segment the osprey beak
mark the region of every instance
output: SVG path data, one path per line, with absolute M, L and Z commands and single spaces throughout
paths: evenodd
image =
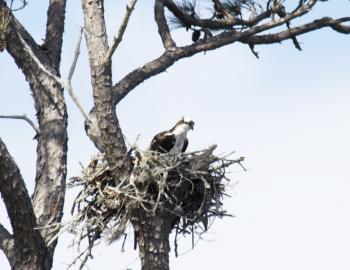
M 189 123 L 189 128 L 193 130 L 194 128 L 194 123 L 195 122 L 191 121 Z

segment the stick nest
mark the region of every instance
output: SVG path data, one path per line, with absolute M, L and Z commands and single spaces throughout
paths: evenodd
M 115 183 L 112 172 L 102 154 L 93 157 L 88 167 L 84 169 L 82 177 L 75 177 L 71 179 L 70 186 L 79 186 L 83 188 L 75 199 L 72 209 L 72 213 L 76 213 L 74 218 L 68 227 L 72 231 L 80 231 L 78 238 L 78 244 L 85 238 L 88 240 L 90 248 L 85 255 L 91 255 L 91 249 L 97 239 L 105 237 L 111 241 L 118 239 L 123 235 L 126 227 L 132 218 L 132 214 L 135 209 L 141 209 L 153 215 L 168 216 L 171 220 L 171 229 L 176 228 L 177 232 L 185 234 L 189 232 L 189 228 L 201 233 L 207 230 L 209 221 L 214 217 L 222 217 L 228 214 L 222 209 L 222 201 L 228 179 L 226 175 L 226 168 L 235 163 L 240 165 L 244 158 L 234 159 L 228 159 L 228 157 L 218 157 L 213 154 L 216 145 L 204 150 L 176 155 L 155 153 L 148 151 L 143 152 L 133 149 L 130 152 L 134 163 L 130 177 L 119 183 Z

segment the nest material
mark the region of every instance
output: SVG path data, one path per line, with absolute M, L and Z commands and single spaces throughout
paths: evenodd
M 94 157 L 83 172 L 83 176 L 71 179 L 70 186 L 81 186 L 82 189 L 74 201 L 72 212 L 76 212 L 75 217 L 68 227 L 72 231 L 79 231 L 78 244 L 85 238 L 88 240 L 90 248 L 85 255 L 91 255 L 91 250 L 96 240 L 106 236 L 110 240 L 116 240 L 122 236 L 134 210 L 141 209 L 153 215 L 172 216 L 171 229 L 176 228 L 177 232 L 185 234 L 190 227 L 200 233 L 207 230 L 210 219 L 214 217 L 222 217 L 228 214 L 222 209 L 222 199 L 225 193 L 226 168 L 234 163 L 241 163 L 243 158 L 232 160 L 225 157 L 218 157 L 212 154 L 216 146 L 214 145 L 205 150 L 177 155 L 153 153 L 149 151 L 143 152 L 135 150 L 130 151 L 133 155 L 133 169 L 130 177 L 117 185 L 113 182 L 112 172 L 102 154 Z

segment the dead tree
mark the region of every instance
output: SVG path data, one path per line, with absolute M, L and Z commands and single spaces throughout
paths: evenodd
M 350 34 L 349 17 L 338 18 L 322 17 L 300 25 L 293 20 L 312 12 L 313 6 L 323 4 L 321 0 L 304 0 L 296 1 L 295 6 L 289 10 L 279 1 L 248 1 L 238 0 L 224 1 L 214 0 L 203 1 L 212 11 L 207 17 L 201 17 L 198 11 L 201 7 L 194 1 L 154 0 L 154 15 L 160 37 L 165 51 L 157 58 L 135 69 L 115 84 L 112 83 L 112 56 L 121 41 L 136 0 L 128 2 L 125 16 L 112 44 L 108 44 L 104 16 L 104 0 L 81 0 L 84 16 L 84 31 L 89 57 L 91 82 L 93 90 L 95 121 L 84 114 L 87 125 L 97 123 L 98 139 L 109 167 L 113 183 L 117 186 L 130 178 L 132 162 L 126 157 L 127 149 L 115 110 L 118 103 L 141 83 L 151 77 L 163 72 L 178 60 L 190 57 L 198 53 L 216 49 L 237 42 L 249 45 L 256 57 L 255 45 L 278 43 L 291 38 L 296 48 L 301 49 L 297 37 L 303 34 L 327 27 L 343 34 Z M 49 0 L 46 33 L 43 43 L 39 45 L 26 29 L 15 17 L 14 3 L 25 5 L 26 0 L 0 0 L 0 52 L 6 50 L 11 55 L 29 83 L 37 114 L 36 132 L 37 145 L 36 182 L 34 193 L 32 197 L 27 192 L 24 181 L 14 160 L 8 152 L 4 142 L 0 139 L 0 191 L 8 213 L 12 228 L 12 235 L 5 227 L 0 225 L 0 248 L 6 255 L 13 269 L 50 269 L 57 240 L 54 236 L 59 228 L 57 224 L 61 221 L 66 185 L 67 139 L 67 119 L 66 102 L 63 95 L 64 89 L 69 92 L 71 85 L 60 78 L 60 71 L 62 36 L 64 29 L 66 0 Z M 168 269 L 167 248 L 162 251 L 156 250 L 153 254 L 155 259 L 150 259 L 148 249 L 159 241 L 166 243 L 167 234 L 162 234 L 157 241 L 148 231 L 163 224 L 165 216 L 155 213 L 153 217 L 144 216 L 144 230 L 149 237 L 142 237 L 144 242 L 138 244 L 146 248 L 141 254 L 144 269 Z M 184 28 L 191 33 L 193 42 L 185 46 L 178 46 L 172 36 L 169 24 Z M 165 8 L 171 15 L 170 19 L 165 17 Z M 286 29 L 276 28 L 286 25 Z M 273 34 L 271 29 L 278 29 Z

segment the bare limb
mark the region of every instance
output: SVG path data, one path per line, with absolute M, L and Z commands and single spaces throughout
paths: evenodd
M 334 19 L 327 17 L 321 19 L 313 21 L 313 22 L 298 26 L 292 28 L 275 34 L 257 35 L 250 36 L 240 39 L 241 42 L 255 45 L 262 44 L 268 44 L 277 43 L 289 39 L 294 36 L 296 36 L 319 29 L 326 27 L 330 27 L 336 31 L 340 32 L 344 34 L 350 34 L 350 27 L 342 24 L 344 22 L 350 22 L 350 17 L 346 17 L 338 19 Z
M 155 3 L 154 10 L 155 16 L 155 20 L 157 24 L 158 28 L 158 31 L 162 39 L 163 44 L 165 49 L 167 50 L 172 49 L 176 47 L 176 45 L 171 36 L 169 28 L 165 17 L 164 10 L 164 5 L 162 1 L 163 0 L 156 0 Z
M 0 224 L 0 250 L 2 250 L 8 258 L 13 256 L 14 250 L 14 241 L 12 236 L 5 227 L 2 226 L 2 224 Z
M 247 30 L 241 33 L 241 37 L 251 36 L 276 27 L 284 24 L 298 17 L 300 17 L 308 13 L 315 4 L 316 4 L 317 0 L 310 0 L 307 4 L 303 5 L 293 13 L 289 14 L 285 17 L 262 24 Z
M 119 45 L 122 40 L 123 36 L 129 21 L 129 19 L 131 15 L 137 1 L 138 0 L 129 0 L 128 4 L 126 6 L 126 11 L 123 19 L 118 31 L 115 35 L 113 41 L 112 46 L 109 47 L 105 56 L 104 62 L 106 63 L 110 61 L 113 54 Z
M 66 0 L 50 0 L 47 15 L 46 33 L 44 42 L 42 47 L 49 52 L 48 56 L 49 56 L 51 62 L 55 70 L 59 73 L 59 66 L 61 59 L 61 55 L 63 39 L 64 26 L 65 18 Z
M 17 46 L 21 43 L 19 39 L 19 34 L 26 39 L 28 45 L 37 57 L 43 61 L 41 62 L 49 63 L 48 58 L 43 49 L 39 47 L 33 38 L 26 30 L 23 26 L 15 17 L 11 15 L 11 19 L 9 24 L 6 28 L 6 34 L 5 32 L 7 46 L 7 50 L 14 59 L 16 63 L 22 70 L 26 70 L 26 68 L 31 70 L 33 63 L 30 58 L 24 56 L 24 51 L 22 46 Z M 6 5 L 6 1 L 0 0 L 0 9 L 5 10 L 10 13 L 11 12 L 10 8 Z
M 304 15 L 310 11 L 312 7 L 316 4 L 317 0 L 311 0 L 297 8 L 295 12 L 277 20 L 273 20 L 246 30 L 242 32 L 238 32 L 234 30 L 228 30 L 214 36 L 187 46 L 177 48 L 171 51 L 167 51 L 157 58 L 136 69 L 120 80 L 117 84 L 113 86 L 114 100 L 116 106 L 123 98 L 139 84 L 145 80 L 164 71 L 178 60 L 184 58 L 189 57 L 197 53 L 216 49 L 223 46 L 239 41 L 253 45 L 260 44 L 276 43 L 289 38 L 324 27 L 330 27 L 339 32 L 346 33 L 350 33 L 350 26 L 341 24 L 350 20 L 347 17 L 336 20 L 330 18 L 326 18 L 301 26 L 292 28 L 277 34 L 269 34 L 260 36 L 255 35 L 284 24 L 296 18 Z M 161 0 L 168 6 L 176 5 L 171 0 Z M 169 10 L 173 11 L 173 7 Z
M 26 114 L 22 114 L 24 115 L 0 115 L 0 118 L 7 119 L 18 119 L 26 121 L 35 131 L 38 135 L 40 132 L 40 130 L 39 129 L 31 119 L 26 116 Z
M 37 251 L 38 245 L 41 245 L 41 251 L 45 249 L 44 243 L 39 232 L 33 229 L 36 227 L 36 219 L 32 205 L 31 199 L 26 188 L 24 181 L 17 166 L 17 165 L 7 150 L 5 145 L 0 137 L 0 191 L 9 216 L 13 231 L 13 236 L 16 246 L 21 247 L 22 250 L 27 249 L 29 253 L 33 252 L 34 255 Z M 3 227 L 0 227 L 2 237 L 8 240 L 9 236 L 5 231 Z
M 269 18 L 273 10 L 269 9 L 246 20 L 237 17 L 235 18 L 229 17 L 224 19 L 218 20 L 206 19 L 202 19 L 191 16 L 183 12 L 177 5 L 174 1 L 170 0 L 161 0 L 164 4 L 185 26 L 190 27 L 191 25 L 214 30 L 232 29 L 235 26 L 243 26 L 252 27 L 256 25 L 265 19 Z
M 31 48 L 28 44 L 24 39 L 20 33 L 18 33 L 19 40 L 20 40 L 24 47 L 25 51 L 29 54 L 32 59 L 45 74 L 51 77 L 58 83 L 64 87 L 66 87 L 66 82 L 63 80 L 58 76 L 54 74 L 46 68 L 42 62 L 40 61 Z
M 80 30 L 79 34 L 78 39 L 75 50 L 72 62 L 68 75 L 67 80 L 70 81 L 71 81 L 75 70 L 78 58 L 80 54 L 80 49 L 82 37 L 82 34 L 84 30 L 84 27 L 81 27 Z
M 71 78 L 74 72 L 77 61 L 80 51 L 80 46 L 82 33 L 81 29 L 81 33 L 78 39 L 77 47 L 69 73 L 68 78 L 70 78 L 70 79 L 66 80 L 64 80 L 47 69 L 42 63 L 36 56 L 31 49 L 27 43 L 19 33 L 19 38 L 20 40 L 24 46 L 26 52 L 30 55 L 33 60 L 44 73 L 52 78 L 63 87 L 65 88 L 83 116 L 85 120 L 89 121 L 89 117 L 88 116 L 82 107 L 78 99 L 74 93 L 73 88 L 70 81 Z

